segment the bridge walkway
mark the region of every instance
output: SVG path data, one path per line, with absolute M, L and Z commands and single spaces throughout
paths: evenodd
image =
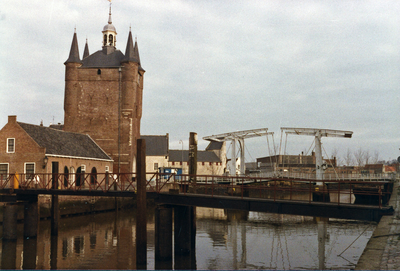
M 303 179 L 286 179 L 231 177 L 221 179 L 221 176 L 203 176 L 154 174 L 152 178 L 146 181 L 147 198 L 152 199 L 161 204 L 194 206 L 264 212 L 299 215 L 375 221 L 379 221 L 382 215 L 390 214 L 393 210 L 391 206 L 387 206 L 383 200 L 388 194 L 387 186 L 392 183 L 387 180 L 381 181 L 341 181 L 323 180 L 324 185 L 319 188 L 315 186 L 315 180 Z M 21 201 L 41 194 L 56 195 L 126 197 L 137 198 L 137 185 L 134 173 L 120 175 L 100 174 L 94 176 L 90 174 L 69 176 L 65 174 L 50 174 L 44 175 L 11 177 L 5 181 L 0 180 L 0 201 L 6 202 Z M 355 204 L 354 199 L 355 189 L 361 185 L 364 189 L 368 186 L 374 190 L 359 191 L 357 196 L 371 196 L 376 198 L 376 205 Z M 314 200 L 315 193 L 321 196 L 319 200 Z M 74 184 L 70 182 L 72 176 L 76 179 Z M 80 180 L 78 186 L 76 180 Z

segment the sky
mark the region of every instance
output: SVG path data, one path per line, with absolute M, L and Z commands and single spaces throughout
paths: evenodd
M 170 135 L 170 149 L 188 149 L 189 132 L 197 132 L 199 140 L 199 148 L 204 150 L 208 143 L 202 137 L 225 133 L 252 129 L 267 128 L 275 136 L 246 139 L 246 163 L 273 153 L 273 143 L 278 146 L 282 142 L 281 153 L 296 154 L 312 150 L 313 137 L 296 135 L 281 136 L 281 127 L 316 128 L 353 131 L 353 138 L 323 138 L 323 156 L 343 157 L 350 152 L 364 151 L 383 160 L 396 159 L 400 154 L 400 81 L 400 1 L 308 0 L 160 0 L 130 1 L 112 0 L 112 19 L 117 31 L 117 48 L 124 52 L 129 31 L 137 38 L 142 66 L 145 70 L 141 133 L 145 135 Z M 108 21 L 109 2 L 105 0 L 28 0 L 2 1 L 0 8 L 0 128 L 7 124 L 7 115 L 17 115 L 18 121 L 35 124 L 63 123 L 64 113 L 63 109 L 65 69 L 64 63 L 68 57 L 75 27 L 81 56 L 87 38 L 91 54 L 101 49 L 103 27 Z

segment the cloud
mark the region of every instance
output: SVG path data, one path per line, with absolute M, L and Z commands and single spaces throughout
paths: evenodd
M 380 150 L 382 158 L 397 157 L 400 143 L 395 117 L 399 114 L 399 79 L 400 3 L 396 1 L 229 1 L 160 1 L 118 1 L 112 3 L 113 23 L 117 29 L 117 47 L 124 52 L 130 25 L 138 41 L 142 65 L 146 71 L 145 77 L 142 134 L 170 134 L 172 148 L 180 148 L 179 139 L 187 139 L 190 132 L 197 132 L 200 137 L 232 131 L 267 127 L 279 137 L 280 126 L 313 127 L 354 130 L 354 139 L 337 141 L 327 138 L 327 148 L 333 148 L 333 142 L 343 148 L 354 146 Z M 63 62 L 67 59 L 75 26 L 81 55 L 87 37 L 91 54 L 101 48 L 101 31 L 108 19 L 108 1 L 89 0 L 72 2 L 64 0 L 52 2 L 18 0 L 4 3 L 0 15 L 2 36 L 0 56 L 0 95 L 6 102 L 0 110 L 3 126 L 10 114 L 18 114 L 18 120 L 38 124 L 42 118 L 46 124 L 63 121 L 64 69 Z M 249 140 L 248 147 L 254 150 L 253 157 L 266 156 L 265 142 Z M 298 146 L 293 145 L 292 153 L 300 153 L 304 147 Z M 208 143 L 200 141 L 202 148 Z

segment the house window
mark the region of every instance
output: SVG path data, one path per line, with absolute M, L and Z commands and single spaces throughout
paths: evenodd
M 209 162 L 210 167 L 212 164 L 212 162 Z
M 7 141 L 7 153 L 14 153 L 15 151 L 15 138 L 8 138 Z
M 25 174 L 26 178 L 24 179 L 33 179 L 35 171 L 35 163 L 25 163 Z
M 175 165 L 175 162 L 172 162 L 172 165 Z
M 202 162 L 203 167 L 205 163 L 206 162 Z
M 154 163 L 154 170 L 158 170 L 158 163 Z
M 0 180 L 4 180 L 4 179 L 8 178 L 8 164 L 0 164 Z

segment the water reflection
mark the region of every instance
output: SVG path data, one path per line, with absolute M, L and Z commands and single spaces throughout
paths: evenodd
M 330 219 L 330 220 L 308 217 L 202 208 L 196 208 L 196 246 L 195 255 L 175 256 L 174 260 L 154 263 L 154 243 L 155 235 L 154 210 L 150 209 L 147 219 L 148 260 L 147 269 L 300 269 L 352 269 L 356 263 L 374 229 L 371 223 Z M 21 233 L 16 241 L 1 241 L 1 269 L 136 269 L 135 214 L 134 210 L 124 210 L 117 213 L 102 213 L 91 215 L 61 218 L 59 228 L 59 235 L 51 238 L 50 221 L 41 221 L 37 239 L 23 239 Z M 362 235 L 349 249 L 345 250 L 361 233 Z

